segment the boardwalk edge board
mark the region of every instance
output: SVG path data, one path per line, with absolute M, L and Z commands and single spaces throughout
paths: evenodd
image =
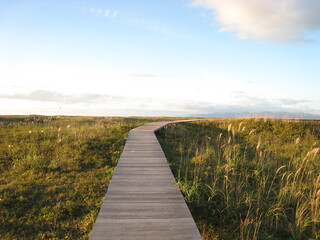
M 155 132 L 169 125 L 183 123 L 191 120 L 182 120 L 184 121 L 164 122 L 152 122 L 143 126 L 133 129 L 129 133 L 125 146 L 118 163 L 107 192 L 99 213 L 90 236 L 89 240 L 130 240 L 139 239 L 154 240 L 158 239 L 165 240 L 188 240 L 201 240 L 201 235 L 177 185 L 166 158 L 156 137 Z

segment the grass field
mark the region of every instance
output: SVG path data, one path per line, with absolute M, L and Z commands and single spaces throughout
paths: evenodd
M 197 122 L 168 127 L 158 132 L 158 138 L 165 152 L 179 186 L 190 208 L 204 239 L 320 239 L 320 122 L 314 121 L 293 121 L 254 119 L 222 119 L 210 121 Z
M 312 121 L 291 121 L 252 119 L 240 120 L 225 119 L 181 124 L 166 128 L 158 133 L 158 137 L 164 149 L 178 183 L 190 208 L 204 239 L 320 239 L 320 122 Z M 150 121 L 171 120 L 162 118 L 73 117 L 54 117 L 32 116 L 9 117 L 1 116 L 0 121 L 0 239 L 87 239 L 91 230 L 124 144 L 129 130 Z
M 143 118 L 87 117 L 54 117 L 32 116 L 9 117 L 1 116 L 0 121 L 0 239 L 87 239 L 92 227 L 125 142 L 129 130 L 150 121 L 165 120 L 161 118 L 153 118 L 147 119 Z

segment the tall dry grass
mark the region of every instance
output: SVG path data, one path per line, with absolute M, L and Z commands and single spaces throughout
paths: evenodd
M 320 123 L 316 122 L 252 119 L 234 120 L 226 119 L 207 122 L 191 123 L 175 127 L 169 127 L 159 134 L 159 138 L 163 146 L 179 185 L 205 239 L 320 239 L 320 213 L 319 209 L 320 199 Z

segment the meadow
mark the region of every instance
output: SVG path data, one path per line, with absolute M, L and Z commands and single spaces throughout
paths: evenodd
M 203 239 L 320 239 L 320 121 L 304 121 L 261 119 L 214 119 L 216 120 L 187 123 L 170 126 L 158 132 L 158 138 L 163 148 L 179 186 L 202 234 Z M 88 239 L 89 235 L 128 134 L 131 129 L 151 121 L 176 120 L 171 118 L 143 118 L 87 117 L 2 116 L 0 120 L 0 238 L 6 240 L 19 239 Z
M 217 120 L 195 122 L 170 126 L 158 132 L 158 138 L 164 150 L 178 184 L 201 232 L 204 239 L 320 239 L 320 121 L 307 121 L 264 119 L 215 119 Z
M 131 129 L 151 121 L 168 120 L 161 118 L 128 118 L 106 117 L 55 117 L 33 116 L 0 116 L 0 239 L 20 240 L 27 239 L 87 239 L 99 210 L 114 170 L 122 150 L 128 133 Z

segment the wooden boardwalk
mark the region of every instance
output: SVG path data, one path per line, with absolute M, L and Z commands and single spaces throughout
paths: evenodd
M 171 122 L 153 122 L 141 127 L 136 128 L 130 131 L 124 149 L 117 166 L 105 198 L 94 226 L 89 240 L 143 240 L 152 240 L 181 239 L 185 240 L 189 239 L 200 240 L 201 236 L 180 191 L 177 186 L 164 154 L 154 132 L 158 129 L 170 123 Z

